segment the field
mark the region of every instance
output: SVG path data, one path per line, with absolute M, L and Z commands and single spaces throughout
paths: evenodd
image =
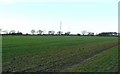
M 9 72 L 7 71 L 14 72 L 114 72 L 118 71 L 118 38 L 116 37 L 105 37 L 87 36 L 3 36 L 2 39 L 2 59 L 3 63 L 2 68 L 3 66 L 3 72 Z

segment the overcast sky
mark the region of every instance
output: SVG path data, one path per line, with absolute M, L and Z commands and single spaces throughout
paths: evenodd
M 88 31 L 97 33 L 102 32 L 118 32 L 118 0 L 0 0 L 0 28 L 2 28 L 2 30 L 9 30 L 7 31 L 13 30 L 20 31 L 24 33 L 30 33 L 31 29 L 40 30 L 38 29 L 46 31 L 53 30 L 57 32 L 59 30 L 60 26 L 60 21 L 62 21 L 62 31 L 67 32 L 67 31 L 71 31 L 71 33 L 76 33 L 74 34 L 81 33 L 82 30 L 86 30 Z

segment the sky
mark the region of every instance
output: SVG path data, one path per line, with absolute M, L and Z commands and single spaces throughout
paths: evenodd
M 13 30 L 20 31 L 24 33 L 31 33 L 29 32 L 33 29 L 38 30 L 42 30 L 46 33 L 48 33 L 48 31 L 53 30 L 56 32 L 60 30 L 60 21 L 62 22 L 62 28 L 61 30 L 64 32 L 70 31 L 73 34 L 81 33 L 81 31 L 85 30 L 89 32 L 99 33 L 102 32 L 118 32 L 118 0 L 0 0 L 0 28 L 3 30 L 1 31 L 8 30 L 8 31 Z

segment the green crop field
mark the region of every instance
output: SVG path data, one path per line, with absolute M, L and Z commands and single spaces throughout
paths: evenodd
M 14 72 L 114 72 L 118 71 L 118 38 L 116 37 L 106 37 L 88 36 L 3 36 L 2 39 L 2 62 L 3 72 L 9 72 L 7 71 Z

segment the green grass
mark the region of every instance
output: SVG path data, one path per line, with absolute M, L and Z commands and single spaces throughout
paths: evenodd
M 89 59 L 83 63 L 78 66 L 74 67 L 67 71 L 78 72 L 114 72 L 118 71 L 118 54 L 115 53 L 118 53 L 118 47 L 116 47 L 118 46 L 114 47 L 106 51 L 96 55 L 93 57 Z
M 2 51 L 3 55 L 3 57 L 2 55 L 3 61 L 3 71 L 34 71 L 32 72 L 37 71 L 61 71 L 70 67 L 81 62 L 82 61 L 93 56 L 97 54 L 101 54 L 99 53 L 106 50 L 106 49 L 110 49 L 111 47 L 116 46 L 118 41 L 117 37 L 94 37 L 72 36 L 5 36 L 2 38 L 3 44 L 2 43 L 3 49 Z M 104 71 L 98 68 L 98 70 L 93 70 L 96 71 Z M 101 61 L 104 62 L 106 61 Z M 107 70 L 110 71 L 112 70 Z M 109 61 L 109 58 L 108 59 Z

